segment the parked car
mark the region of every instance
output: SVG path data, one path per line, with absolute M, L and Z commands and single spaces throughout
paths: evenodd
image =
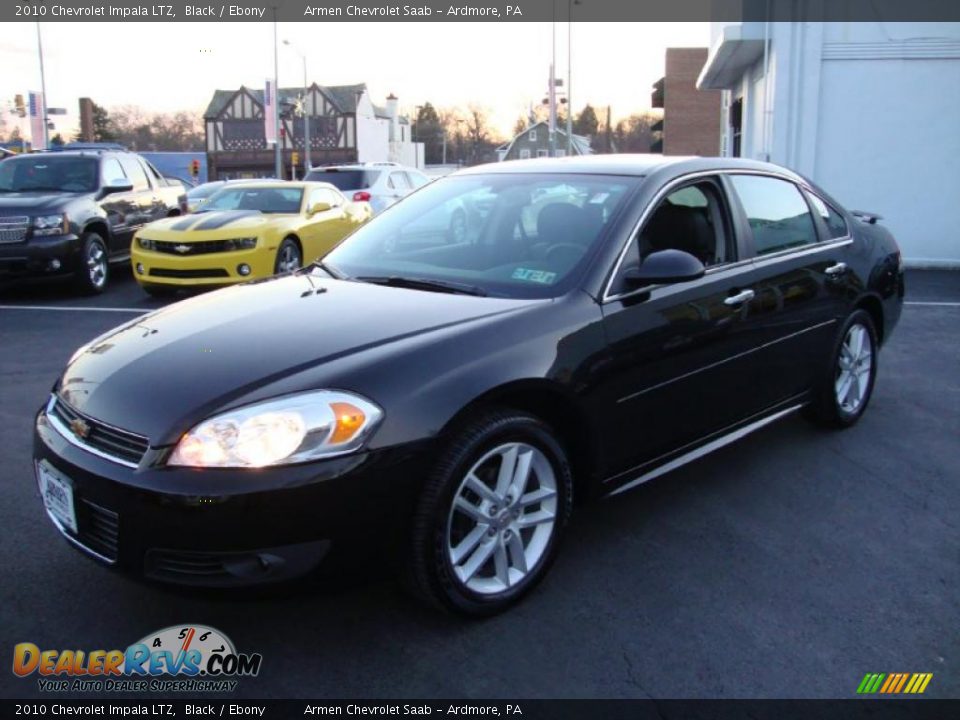
M 306 176 L 307 180 L 328 182 L 334 185 L 343 193 L 355 201 L 369 202 L 375 214 L 382 211 L 415 190 L 429 183 L 430 179 L 417 169 L 403 166 L 395 163 L 377 162 L 314 168 Z
M 817 186 L 780 166 L 737 159 L 688 159 L 644 155 L 528 160 L 473 168 L 437 181 L 355 232 L 318 264 L 270 281 L 239 286 L 167 307 L 113 330 L 76 352 L 36 418 L 35 457 L 41 495 L 55 528 L 80 550 L 118 568 L 169 583 L 228 586 L 281 580 L 312 572 L 330 552 L 350 554 L 375 537 L 401 561 L 408 583 L 426 601 L 458 613 L 481 615 L 503 610 L 533 589 L 554 561 L 575 501 L 619 494 L 799 410 L 826 427 L 854 425 L 867 408 L 877 375 L 878 352 L 899 321 L 904 290 L 901 256 L 893 237 L 871 215 L 859 220 Z M 420 217 L 472 204 L 480 196 L 489 212 L 472 215 L 466 238 L 413 247 L 397 241 Z M 526 210 L 546 198 L 532 230 L 522 230 Z M 392 565 L 370 561 L 371 574 Z
M 131 236 L 148 222 L 183 213 L 187 201 L 181 188 L 170 186 L 150 164 L 136 154 L 120 150 L 95 149 L 19 155 L 0 164 L 0 270 L 9 274 L 70 275 L 80 290 L 91 293 L 101 293 L 108 284 L 110 264 L 129 260 Z
M 328 183 L 267 181 L 246 181 L 226 184 L 207 199 L 196 213 L 156 222 L 140 230 L 135 236 L 131 252 L 135 280 L 151 295 L 166 295 L 182 287 L 220 286 L 292 271 L 321 257 L 346 236 L 369 219 L 372 214 L 368 204 L 349 201 L 334 187 Z

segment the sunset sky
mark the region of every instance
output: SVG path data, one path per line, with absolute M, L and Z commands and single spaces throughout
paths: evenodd
M 380 105 L 390 92 L 398 94 L 403 110 L 428 101 L 439 107 L 477 104 L 487 108 L 494 126 L 508 136 L 517 117 L 542 98 L 546 90 L 551 48 L 550 23 L 279 23 L 277 36 L 291 41 L 306 54 L 310 79 L 322 85 L 367 83 L 374 101 Z M 77 98 L 87 95 L 105 107 L 133 104 L 149 111 L 203 110 L 215 89 L 262 86 L 265 78 L 273 74 L 273 23 L 122 23 L 82 23 L 85 40 L 78 35 L 78 23 L 42 23 L 49 107 L 66 107 L 71 115 L 55 118 L 58 131 L 71 132 L 76 125 Z M 598 106 L 611 105 L 615 119 L 649 107 L 651 84 L 663 74 L 665 48 L 709 45 L 709 23 L 573 23 L 573 104 L 578 110 L 586 101 Z M 0 107 L 7 112 L 15 94 L 40 89 L 35 23 L 7 23 L 0 33 Z M 281 86 L 302 85 L 302 60 L 292 49 L 280 45 L 279 72 Z M 568 24 L 556 24 L 558 77 L 566 77 Z M 17 120 L 7 113 L 7 131 Z

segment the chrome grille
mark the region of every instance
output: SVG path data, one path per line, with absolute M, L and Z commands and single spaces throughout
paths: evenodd
M 47 415 L 57 422 L 58 430 L 71 442 L 117 462 L 133 467 L 137 466 L 150 445 L 147 438 L 103 423 L 80 413 L 55 395 L 48 407 Z M 86 426 L 86 433 L 81 436 L 73 430 L 78 422 Z
M 5 217 L 0 217 L 0 243 L 14 243 L 23 242 L 26 238 L 29 226 L 29 217 L 23 216 L 7 216 Z

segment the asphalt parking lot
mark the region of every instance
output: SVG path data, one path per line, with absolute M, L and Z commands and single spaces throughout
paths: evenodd
M 74 348 L 134 314 L 157 307 L 120 271 L 105 296 L 78 299 L 61 285 L 0 285 L 0 467 L 3 471 L 0 615 L 3 654 L 25 640 L 46 648 L 123 648 L 152 631 L 181 622 L 213 625 L 231 636 L 240 651 L 264 654 L 261 675 L 241 682 L 236 697 L 425 698 L 445 697 L 502 698 L 852 697 L 866 672 L 933 672 L 926 696 L 960 698 L 960 271 L 916 271 L 908 274 L 908 307 L 881 357 L 877 390 L 862 422 L 846 432 L 823 433 L 795 416 L 630 493 L 586 507 L 576 516 L 559 560 L 547 580 L 525 603 L 505 615 L 481 622 L 463 622 L 422 609 L 371 567 L 369 581 L 345 580 L 324 588 L 300 587 L 269 595 L 199 593 L 141 584 L 97 566 L 62 541 L 42 511 L 30 464 L 32 416 Z M 0 673 L 0 694 L 5 697 L 40 696 L 35 679 L 19 680 L 8 670 Z

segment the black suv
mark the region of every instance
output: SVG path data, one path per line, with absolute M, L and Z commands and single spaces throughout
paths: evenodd
M 184 212 L 186 199 L 181 186 L 174 186 L 143 158 L 134 153 L 121 150 L 82 149 L 27 154 L 5 159 L 0 165 L 0 275 L 71 275 L 80 290 L 89 293 L 101 293 L 108 282 L 110 264 L 129 260 L 131 237 L 141 227 L 155 220 Z

